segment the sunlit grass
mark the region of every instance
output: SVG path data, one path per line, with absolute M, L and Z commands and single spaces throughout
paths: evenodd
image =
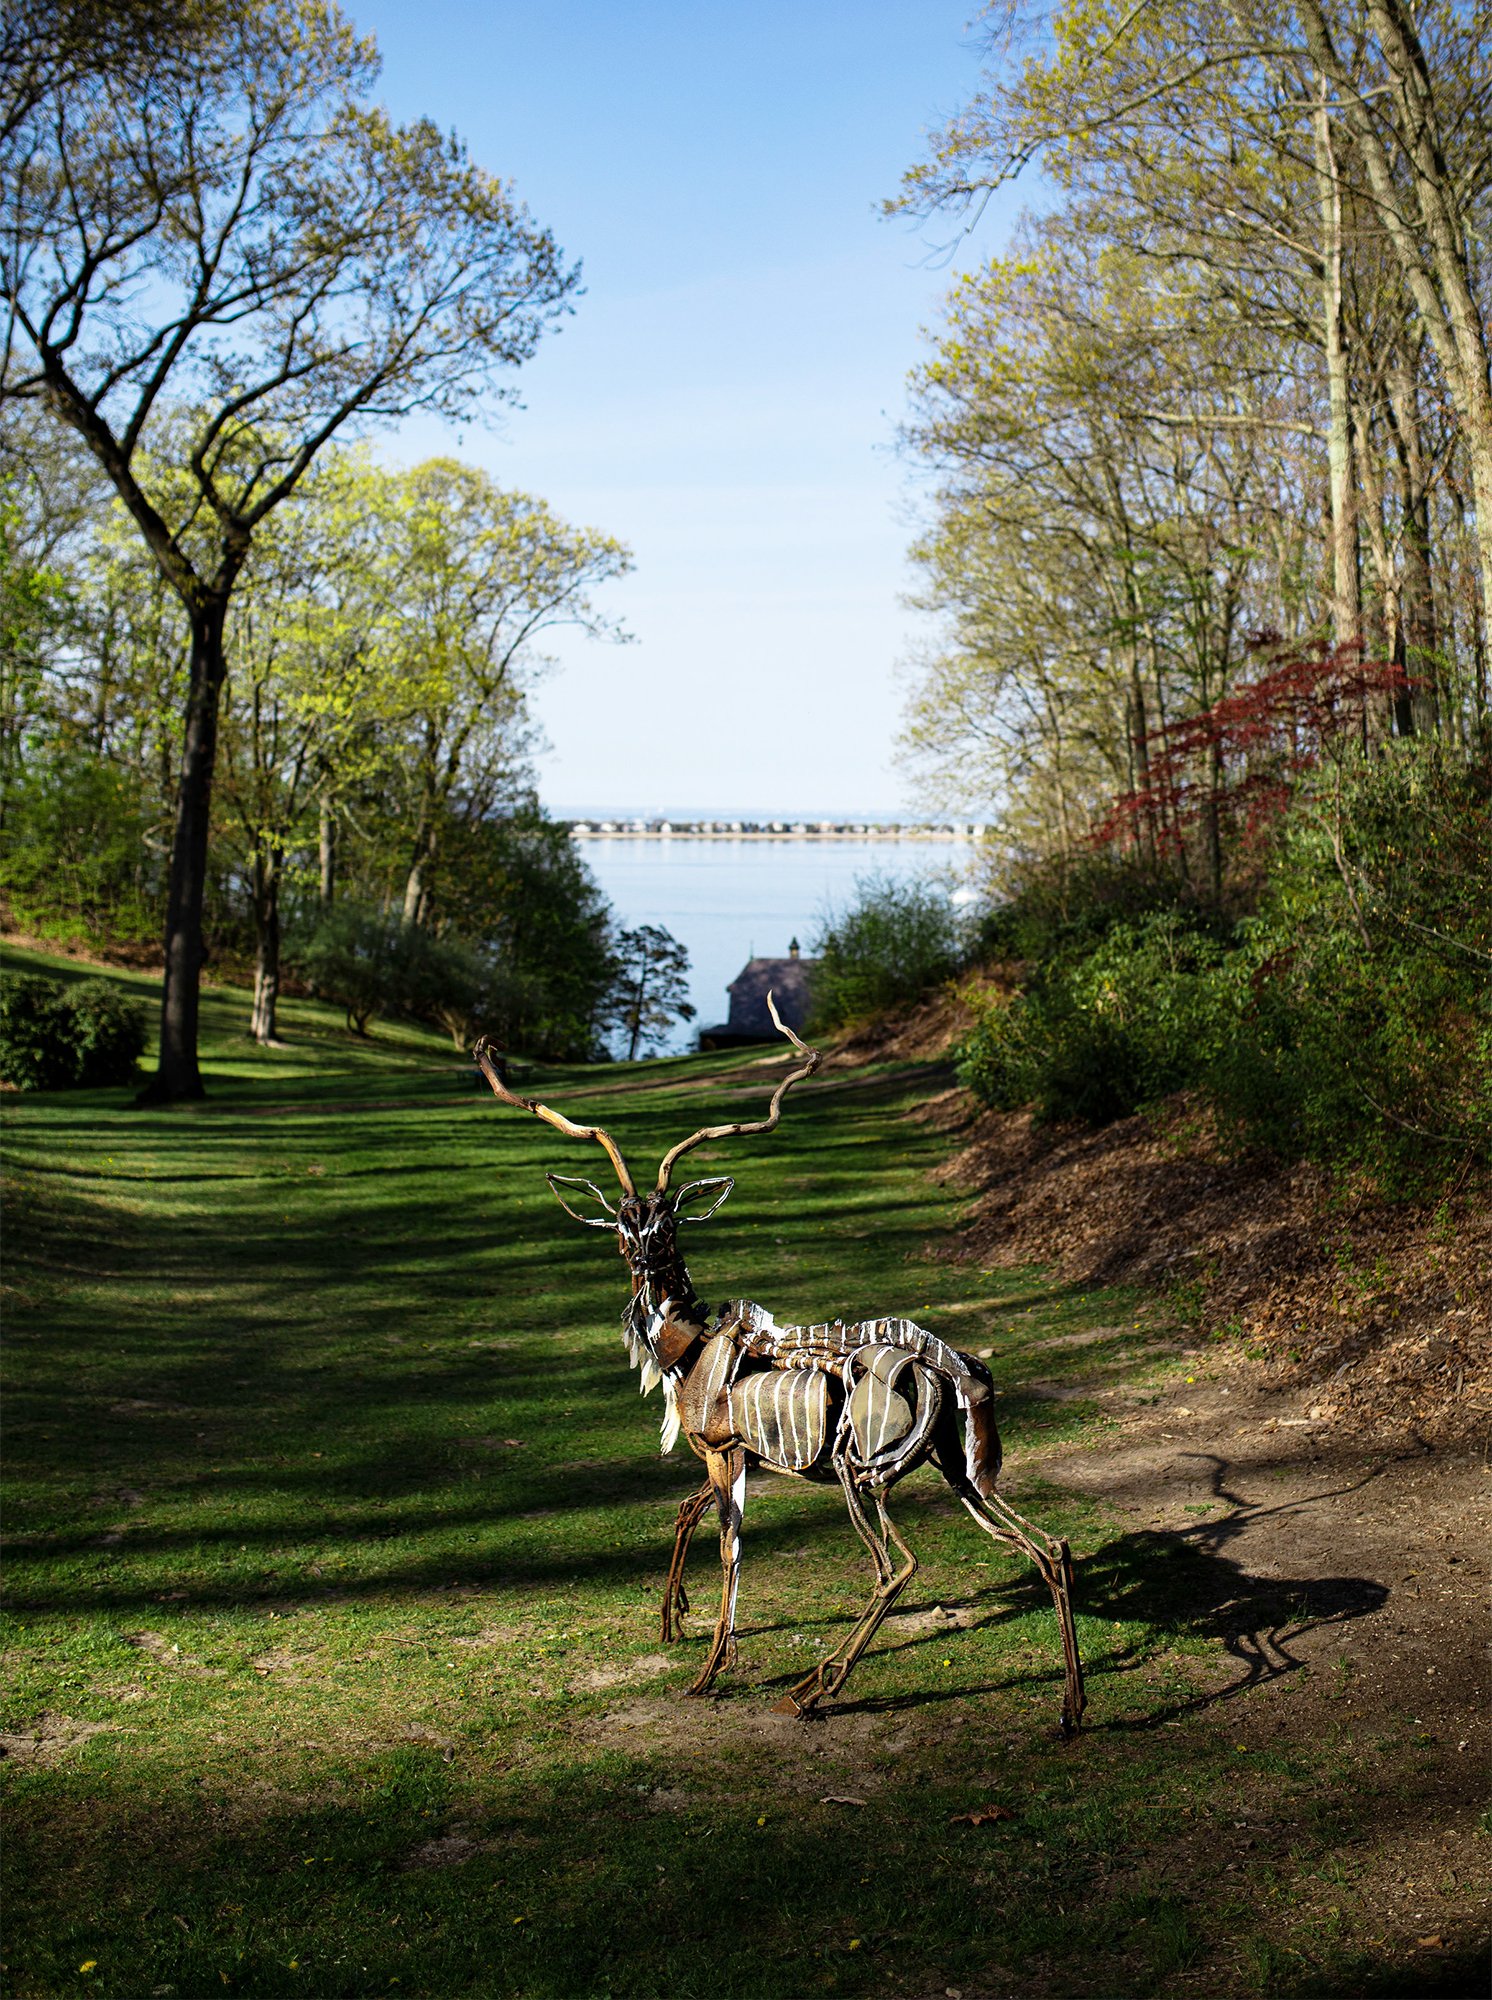
M 665 1655 L 656 1611 L 675 1507 L 697 1478 L 685 1451 L 659 1458 L 656 1401 L 640 1402 L 616 1331 L 626 1275 L 606 1237 L 572 1224 L 552 1202 L 542 1169 L 598 1174 L 602 1156 L 495 1105 L 437 1037 L 399 1028 L 358 1045 L 323 1008 L 291 1002 L 283 1053 L 248 1046 L 243 995 L 209 995 L 205 1105 L 136 1114 L 122 1091 L 10 1100 L 7 1656 L 8 1990 L 20 1996 L 263 1994 L 782 1995 L 932 1990 L 994 1980 L 1090 1993 L 1156 1991 L 1250 1922 L 1173 1862 L 1228 1823 L 1242 1789 L 1300 1817 L 1319 1854 L 1341 1831 L 1309 1832 L 1308 1808 L 1352 1810 L 1353 1766 L 1327 1745 L 1249 1760 L 1194 1698 L 1223 1663 L 1207 1556 L 1112 1521 L 1041 1476 L 1040 1450 L 1057 1439 L 1103 1438 L 1102 1385 L 1166 1365 L 1166 1341 L 1130 1295 L 1064 1293 L 1033 1272 L 989 1275 L 945 1255 L 959 1196 L 930 1179 L 944 1141 L 907 1113 L 931 1087 L 919 1068 L 853 1073 L 798 1092 L 778 1134 L 693 1155 L 740 1178 L 733 1200 L 688 1246 L 703 1295 L 760 1297 L 784 1320 L 901 1311 L 991 1360 L 1014 1500 L 1076 1546 L 1094 1728 L 1070 1749 L 1055 1740 L 1061 1658 L 1046 1592 L 975 1533 L 929 1475 L 901 1490 L 895 1510 L 924 1567 L 832 1713 L 808 1727 L 769 1714 L 774 1695 L 844 1631 L 869 1589 L 862 1555 L 833 1492 L 761 1479 L 749 1499 L 741 1661 L 714 1702 L 683 1704 L 715 1593 L 710 1535 L 697 1545 L 694 1638 Z M 760 1102 L 773 1072 L 718 1055 L 621 1070 L 544 1072 L 545 1095 L 600 1118 L 642 1165 L 704 1119 Z M 976 1829 L 956 1817 L 993 1799 L 1016 1816 Z

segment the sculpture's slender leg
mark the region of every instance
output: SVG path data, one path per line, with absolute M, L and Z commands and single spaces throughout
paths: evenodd
M 865 1544 L 873 1560 L 878 1585 L 889 1583 L 893 1567 L 884 1544 L 884 1537 L 877 1537 L 866 1513 L 852 1474 L 846 1462 L 837 1457 L 834 1461 L 835 1470 L 840 1480 L 851 1523 Z
M 1069 1546 L 1065 1539 L 1054 1539 L 1024 1520 L 997 1495 L 971 1498 L 966 1491 L 959 1495 L 975 1522 L 994 1540 L 1016 1547 L 1030 1559 L 1048 1585 L 1058 1615 L 1064 1658 L 1064 1697 L 1060 1723 L 1063 1735 L 1070 1737 L 1079 1728 L 1086 1700 L 1072 1604 L 1073 1571 Z
M 680 1505 L 676 1518 L 675 1540 L 661 1607 L 661 1641 L 669 1644 L 683 1636 L 683 1618 L 690 1608 L 684 1581 L 684 1571 L 691 1542 L 698 1523 L 713 1501 L 714 1489 L 707 1479 L 704 1484 Z
M 731 1665 L 736 1653 L 734 1620 L 741 1556 L 741 1536 L 745 1491 L 745 1454 L 739 1447 L 720 1452 L 710 1452 L 707 1461 L 711 1491 L 720 1514 L 720 1545 L 723 1577 L 721 1603 L 712 1648 L 695 1682 L 685 1691 L 689 1695 L 705 1694 L 722 1668 Z
M 886 1615 L 918 1567 L 917 1559 L 900 1534 L 886 1509 L 883 1495 L 876 1494 L 876 1504 L 882 1530 L 876 1554 L 877 1583 L 865 1611 L 841 1644 L 773 1706 L 776 1711 L 806 1717 L 824 1694 L 837 1694 Z M 850 1508 L 852 1521 L 858 1512 L 864 1520 L 858 1493 L 854 1493 Z M 894 1544 L 902 1559 L 899 1569 L 891 1562 L 888 1544 Z M 845 1478 L 847 1498 L 852 1495 L 852 1482 Z

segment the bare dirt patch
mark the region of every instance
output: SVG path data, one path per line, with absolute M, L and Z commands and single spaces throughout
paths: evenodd
M 1272 1380 L 1308 1392 L 1324 1417 L 1361 1432 L 1438 1446 L 1480 1447 L 1492 1434 L 1492 1175 L 1468 1166 L 1444 1196 L 1416 1203 L 1394 1202 L 1312 1165 L 1283 1169 L 1265 1158 L 1228 1156 L 1206 1118 L 1183 1099 L 1156 1117 L 1133 1117 L 1100 1129 L 1036 1126 L 1028 1113 L 978 1113 L 965 1093 L 949 1091 L 930 1101 L 923 1114 L 963 1140 L 943 1174 L 975 1192 L 974 1206 L 951 1254 L 992 1266 L 1044 1265 L 1057 1281 L 1080 1285 L 1133 1282 L 1165 1288 L 1183 1320 L 1255 1350 Z
M 0 1756 L 25 1764 L 52 1765 L 94 1737 L 111 1732 L 117 1725 L 76 1721 L 63 1715 L 48 1711 L 43 1713 L 28 1727 L 12 1732 L 0 1732 Z
M 456 1867 L 478 1855 L 491 1851 L 499 1846 L 499 1842 L 474 1838 L 460 1831 L 454 1831 L 424 1843 L 404 1858 L 399 1867 L 405 1872 Z
M 773 1691 L 754 1684 L 748 1634 L 743 1635 L 743 1655 L 722 1697 L 699 1701 L 681 1699 L 682 1690 L 657 1697 L 641 1697 L 575 1725 L 585 1739 L 611 1749 L 640 1750 L 669 1761 L 681 1780 L 648 1794 L 657 1810 L 680 1811 L 736 1796 L 731 1770 L 749 1773 L 751 1796 L 759 1794 L 762 1771 L 772 1772 L 771 1790 L 788 1808 L 820 1802 L 827 1793 L 864 1796 L 886 1782 L 879 1766 L 893 1733 L 906 1734 L 903 1725 L 893 1729 L 884 1715 L 836 1709 L 825 1727 L 774 1712 L 770 1704 Z M 697 1790 L 686 1782 L 696 1770 L 701 1780 Z
M 1486 1775 L 1492 1755 L 1492 1704 L 1484 1626 L 1492 1531 L 1492 1490 L 1483 1453 L 1433 1451 L 1395 1436 L 1372 1438 L 1312 1411 L 1311 1399 L 1242 1357 L 1207 1355 L 1195 1380 L 1131 1394 L 1104 1445 L 1056 1447 L 1040 1457 L 1041 1474 L 1135 1520 L 1126 1555 L 1163 1564 L 1180 1544 L 1198 1557 L 1205 1605 L 1199 1628 L 1222 1643 L 1212 1666 L 1190 1690 L 1158 1689 L 1151 1727 L 1220 1718 L 1239 1756 L 1233 1838 L 1226 1849 L 1172 1857 L 1182 1875 L 1195 1864 L 1238 1892 L 1290 1873 L 1298 1829 L 1282 1811 L 1260 1760 L 1295 1743 L 1336 1744 L 1371 1771 L 1376 1808 L 1344 1838 L 1333 1865 L 1290 1882 L 1294 1926 L 1345 1927 L 1404 1969 L 1393 1991 L 1450 1993 L 1435 1968 L 1486 1940 L 1492 1908 L 1485 1868 Z M 1079 1566 L 1080 1585 L 1094 1614 L 1123 1606 L 1101 1590 L 1118 1573 L 1097 1550 Z
M 655 1653 L 619 1663 L 614 1666 L 595 1669 L 577 1678 L 571 1685 L 578 1691 L 599 1691 L 654 1677 L 671 1669 L 676 1662 L 667 1654 Z
M 974 1017 L 963 986 L 947 986 L 908 1009 L 887 1014 L 851 1030 L 836 1046 L 834 1060 L 848 1067 L 891 1061 L 932 1061 L 946 1056 L 970 1030 Z M 980 975 L 980 990 L 1003 990 L 1014 981 L 995 966 Z

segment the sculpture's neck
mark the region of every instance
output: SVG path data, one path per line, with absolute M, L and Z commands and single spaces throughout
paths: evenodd
M 632 1268 L 632 1296 L 622 1317 L 630 1351 L 635 1343 L 663 1370 L 673 1366 L 680 1356 L 680 1336 L 685 1329 L 703 1330 L 709 1310 L 697 1296 L 681 1256 L 676 1249 L 667 1257 L 650 1259 L 648 1266 Z
M 687 1271 L 680 1260 L 672 1269 L 632 1274 L 632 1296 L 627 1315 L 630 1320 L 638 1323 L 639 1331 L 658 1314 L 666 1310 L 670 1317 L 703 1325 L 707 1310 L 695 1292 Z

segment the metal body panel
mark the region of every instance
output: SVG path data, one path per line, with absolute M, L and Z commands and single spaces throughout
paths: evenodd
M 822 1458 L 829 1440 L 828 1382 L 824 1373 L 770 1368 L 740 1377 L 730 1392 L 730 1410 L 737 1434 L 750 1451 L 784 1469 L 802 1473 Z
M 729 1335 L 719 1334 L 708 1340 L 695 1364 L 686 1375 L 677 1395 L 678 1414 L 685 1431 L 715 1449 L 730 1441 L 735 1434 L 729 1394 L 730 1385 L 742 1358 L 739 1346 Z
M 873 1460 L 901 1442 L 913 1429 L 915 1418 L 913 1406 L 896 1388 L 897 1379 L 912 1365 L 910 1357 L 900 1351 L 876 1347 L 867 1351 L 865 1362 L 849 1399 L 848 1409 L 856 1456 L 863 1462 Z

